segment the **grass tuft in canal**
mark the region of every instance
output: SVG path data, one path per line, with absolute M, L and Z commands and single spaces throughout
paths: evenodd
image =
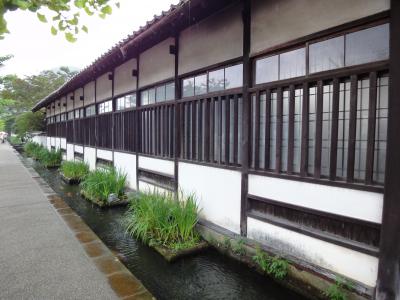
M 126 174 L 118 170 L 113 167 L 108 167 L 106 168 L 99 168 L 87 174 L 81 183 L 82 192 L 85 198 L 91 201 L 100 206 L 110 206 L 114 203 L 116 204 L 121 202 L 120 200 L 125 197 L 125 190 L 127 178 Z M 119 200 L 113 202 L 110 201 L 110 197 L 113 193 Z
M 78 182 L 85 178 L 89 173 L 89 166 L 87 163 L 80 161 L 65 161 L 61 163 L 60 171 L 63 177 L 67 178 L 69 182 L 73 181 L 74 182 Z
M 44 166 L 49 168 L 58 167 L 60 166 L 62 159 L 61 151 L 52 149 L 53 150 L 48 150 L 48 149 L 36 143 L 33 142 L 29 142 L 24 145 L 24 152 L 25 152 L 27 156 L 29 156 L 43 164 Z
M 150 246 L 155 247 L 158 252 L 157 247 L 164 247 L 173 251 L 180 251 L 191 248 L 196 248 L 201 242 L 200 236 L 195 227 L 198 221 L 198 217 L 199 209 L 194 195 L 184 196 L 181 192 L 176 200 L 174 193 L 162 193 L 155 191 L 149 191 L 143 193 L 137 194 L 137 196 L 130 201 L 130 206 L 125 218 L 126 231 L 131 235 L 139 239 Z
M 288 272 L 289 266 L 288 262 L 284 259 L 280 257 L 276 256 L 270 256 L 266 253 L 258 246 L 256 249 L 256 253 L 253 257 L 253 261 L 262 269 L 262 271 L 270 275 L 279 280 L 283 279 L 287 276 Z

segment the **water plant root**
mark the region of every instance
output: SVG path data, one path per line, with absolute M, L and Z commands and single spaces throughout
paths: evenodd
M 80 183 L 80 179 L 76 179 L 67 177 L 61 172 L 60 171 L 60 176 L 62 180 L 66 183 L 70 185 L 78 185 Z
M 86 192 L 82 189 L 80 192 L 81 196 L 88 201 L 89 201 L 102 208 L 108 208 L 118 206 L 124 206 L 128 204 L 129 203 L 128 199 L 120 199 L 117 201 L 110 203 L 110 204 L 98 199 L 90 197 L 90 196 L 86 194 Z
M 164 246 L 156 245 L 151 247 L 156 250 L 159 254 L 163 256 L 163 258 L 169 262 L 173 262 L 180 258 L 196 254 L 201 252 L 208 248 L 209 248 L 209 244 L 205 241 L 200 241 L 200 242 L 193 246 L 189 248 L 178 250 L 171 249 Z

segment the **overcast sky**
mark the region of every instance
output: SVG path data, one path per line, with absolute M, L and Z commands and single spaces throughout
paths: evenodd
M 115 8 L 111 16 L 104 19 L 95 16 L 89 17 L 82 11 L 80 23 L 88 25 L 89 30 L 88 34 L 83 33 L 78 36 L 78 40 L 74 43 L 67 42 L 62 34 L 54 36 L 50 33 L 50 25 L 40 22 L 33 13 L 19 11 L 6 13 L 6 17 L 8 24 L 8 28 L 11 33 L 6 35 L 4 40 L 0 40 L 0 56 L 12 53 L 15 57 L 6 62 L 6 66 L 0 69 L 0 75 L 13 73 L 21 76 L 36 74 L 43 70 L 56 68 L 60 66 L 68 66 L 81 69 L 92 62 L 99 56 L 128 35 L 142 26 L 156 14 L 168 9 L 171 4 L 176 4 L 179 0 L 120 0 L 120 9 Z

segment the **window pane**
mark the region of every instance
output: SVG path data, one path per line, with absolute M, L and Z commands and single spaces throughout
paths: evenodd
M 300 171 L 301 153 L 301 133 L 302 111 L 303 93 L 303 89 L 300 88 L 295 90 L 295 96 L 294 123 L 294 138 L 293 161 L 293 169 L 295 173 L 299 173 Z
M 309 90 L 309 122 L 308 127 L 309 125 L 308 131 L 309 129 L 308 136 L 308 173 L 310 174 L 314 174 L 314 167 L 315 151 L 316 121 L 316 112 L 317 100 L 316 102 L 317 94 L 316 96 L 317 91 L 317 87 L 310 87 Z
M 367 145 L 368 135 L 368 122 L 369 100 L 369 80 L 370 79 L 366 78 L 358 81 L 357 108 L 356 131 L 355 154 L 354 179 L 362 180 L 365 178 L 366 162 Z
M 125 96 L 125 108 L 129 108 L 137 106 L 136 105 L 136 94 L 133 94 Z
M 278 65 L 279 67 L 278 59 L 278 55 L 274 55 L 276 56 L 267 57 L 256 61 L 256 84 L 264 83 L 278 80 Z
M 207 76 L 208 75 L 204 74 L 195 77 L 195 95 L 198 95 L 207 93 Z
M 271 93 L 270 98 L 270 142 L 269 140 L 270 146 L 269 168 L 270 169 L 275 169 L 276 165 L 276 138 L 277 116 L 277 92 L 275 91 Z
M 365 63 L 382 60 L 388 59 L 389 55 L 389 26 L 390 25 L 386 24 L 381 25 L 363 30 L 346 35 L 346 66 L 348 66 Z
M 194 78 L 192 77 L 193 78 L 188 78 L 183 80 L 182 86 L 183 90 L 182 89 L 183 97 L 189 97 L 194 95 Z
M 225 68 L 225 89 L 240 87 L 243 85 L 243 67 L 242 63 L 237 65 Z
M 141 94 L 141 104 L 144 105 L 145 105 L 149 104 L 148 91 L 146 90 L 144 91 L 142 91 Z
M 377 88 L 378 88 L 377 98 L 376 117 L 375 143 L 374 158 L 374 169 L 373 178 L 374 182 L 380 183 L 384 183 L 386 150 L 387 134 L 388 100 L 388 74 L 381 76 L 378 80 Z
M 288 147 L 289 117 L 289 90 L 284 90 L 282 100 L 283 104 L 282 111 L 282 134 L 281 149 L 278 149 L 278 151 L 281 151 L 281 171 L 287 171 L 288 161 Z
M 148 90 L 149 96 L 149 104 L 155 103 L 155 88 L 150 89 Z
M 166 93 L 165 100 L 171 100 L 175 99 L 175 83 L 173 82 L 166 84 Z
M 347 158 L 348 148 L 349 126 L 350 104 L 350 81 L 340 83 L 339 104 L 338 129 L 337 159 L 337 168 L 336 173 L 337 177 L 341 178 L 345 178 L 347 174 Z
M 220 69 L 215 71 L 209 72 L 208 86 L 209 86 L 209 92 L 219 91 L 224 89 L 224 69 Z
M 322 138 L 321 161 L 321 174 L 328 177 L 330 168 L 330 150 L 331 140 L 332 112 L 333 90 L 333 84 L 328 84 L 323 86 L 323 104 L 322 127 Z
M 284 79 L 296 77 L 305 75 L 305 60 L 306 62 L 305 53 L 305 48 L 295 50 L 281 54 L 280 55 L 280 66 L 279 79 Z
M 156 101 L 158 102 L 165 101 L 165 85 L 161 85 L 163 86 L 158 86 L 156 89 Z
M 310 45 L 309 50 L 309 67 L 310 73 L 318 72 L 328 70 L 344 67 L 344 36 L 339 36 L 341 37 L 334 38 L 313 44 Z

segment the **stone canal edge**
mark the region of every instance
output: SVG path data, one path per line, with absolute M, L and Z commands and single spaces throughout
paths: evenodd
M 145 287 L 123 264 L 118 258 L 102 241 L 80 217 L 69 206 L 40 176 L 33 168 L 24 164 L 25 168 L 27 168 L 32 177 L 38 184 L 44 193 L 54 209 L 79 242 L 92 262 L 101 273 L 105 275 L 110 286 L 119 298 L 125 300 L 140 300 L 155 299 L 153 296 Z

